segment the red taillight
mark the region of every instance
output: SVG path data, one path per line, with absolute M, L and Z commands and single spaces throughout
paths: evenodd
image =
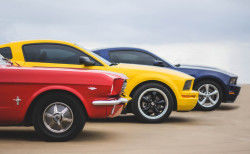
M 120 79 L 115 79 L 113 82 L 113 84 L 111 90 L 111 95 L 118 95 L 124 92 L 124 90 L 126 86 L 126 80 Z

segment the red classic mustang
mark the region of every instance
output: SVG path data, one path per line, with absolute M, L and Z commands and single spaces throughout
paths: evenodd
M 126 86 L 126 81 L 127 77 L 121 74 L 103 71 L 87 70 L 48 68 L 34 68 L 14 67 L 5 59 L 0 54 L 0 125 L 15 125 L 34 126 L 39 135 L 46 141 L 64 141 L 74 138 L 83 128 L 87 118 L 99 118 L 114 117 L 120 114 L 127 100 L 120 97 Z

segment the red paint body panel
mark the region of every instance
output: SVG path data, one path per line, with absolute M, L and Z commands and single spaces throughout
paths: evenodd
M 50 90 L 62 90 L 67 91 L 75 95 L 83 104 L 86 109 L 87 113 L 90 118 L 105 118 L 109 116 L 111 112 L 109 108 L 113 106 L 95 106 L 91 104 L 95 100 L 109 100 L 111 95 L 118 95 L 121 91 L 116 91 L 111 93 L 112 85 L 114 85 L 115 89 L 121 89 L 122 85 L 120 81 L 115 84 L 115 80 L 124 80 L 125 78 L 116 73 L 112 73 L 104 71 L 87 70 L 48 68 L 26 68 L 0 65 L 0 124 L 18 124 L 22 122 L 31 103 L 37 103 L 32 101 L 41 94 Z M 122 105 L 117 106 L 113 115 L 120 114 L 119 108 L 124 107 Z M 16 99 L 18 96 L 21 100 L 19 105 L 12 99 Z M 93 87 L 98 88 L 94 90 L 90 90 L 89 87 Z M 118 96 L 111 99 L 117 99 L 120 97 Z
M 117 116 L 119 116 L 123 109 L 124 105 L 116 105 L 114 111 L 114 112 L 115 113 L 111 114 L 113 107 L 114 106 L 108 106 L 107 109 L 108 116 L 109 118 L 113 118 Z

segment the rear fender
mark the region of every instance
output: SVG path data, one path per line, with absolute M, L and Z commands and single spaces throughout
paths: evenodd
M 89 106 L 84 104 L 86 102 L 84 98 L 79 92 L 72 88 L 66 86 L 56 85 L 54 86 L 50 86 L 44 87 L 38 90 L 34 93 L 33 94 L 29 99 L 23 108 L 22 112 L 20 113 L 22 114 L 21 117 L 25 117 L 25 115 L 32 102 L 41 94 L 47 91 L 54 90 L 60 90 L 69 92 L 73 94 L 80 99 L 80 100 L 83 104 L 86 110 L 86 111 L 89 116 L 88 110 L 89 112 L 88 107 Z

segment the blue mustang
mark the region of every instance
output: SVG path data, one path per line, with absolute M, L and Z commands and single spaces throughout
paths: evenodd
M 147 65 L 154 66 L 165 67 L 171 69 L 177 70 L 188 74 L 196 78 L 195 80 L 193 89 L 198 90 L 200 94 L 199 95 L 199 99 L 196 108 L 202 110 L 210 111 L 218 108 L 221 102 L 234 102 L 238 95 L 241 87 L 237 85 L 237 76 L 233 74 L 226 72 L 222 70 L 210 67 L 194 66 L 188 65 L 184 65 L 176 64 L 178 65 L 173 65 L 154 54 L 146 50 L 141 49 L 137 48 L 123 47 L 117 48 L 110 48 L 94 50 L 93 52 L 99 55 L 105 59 L 113 63 L 127 63 Z

